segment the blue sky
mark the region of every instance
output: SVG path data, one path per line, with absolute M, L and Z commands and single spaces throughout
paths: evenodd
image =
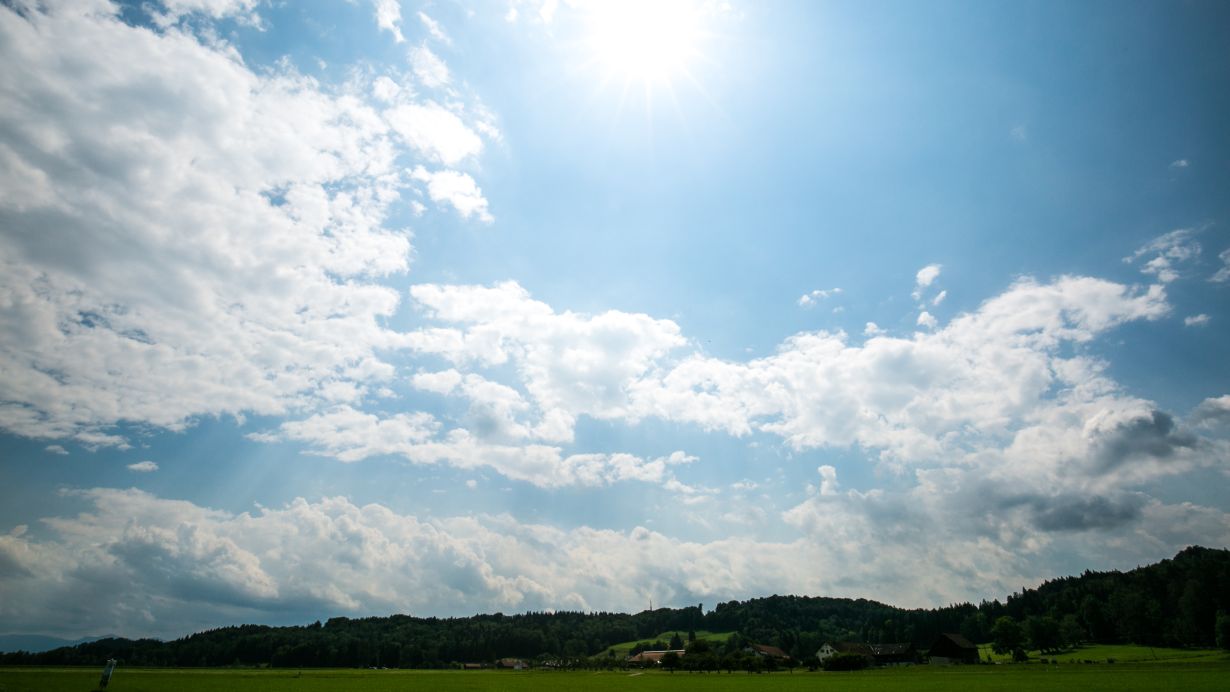
M 234 622 L 301 623 L 335 615 L 453 615 L 547 609 L 626 610 L 786 593 L 866 597 L 908 607 L 999 597 L 1053 575 L 1155 562 L 1188 545 L 1230 546 L 1230 370 L 1224 366 L 1230 284 L 1230 63 L 1221 41 L 1230 13 L 1221 3 L 664 3 L 177 0 L 153 4 L 67 0 L 0 7 L 0 225 L 0 631 L 169 637 Z

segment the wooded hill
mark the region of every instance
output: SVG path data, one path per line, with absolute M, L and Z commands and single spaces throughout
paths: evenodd
M 516 657 L 574 665 L 608 665 L 618 662 L 609 647 L 618 642 L 656 638 L 662 632 L 678 632 L 685 641 L 688 631 L 736 632 L 717 654 L 739 651 L 748 642 L 776 645 L 799 661 L 807 659 L 826 641 L 913 642 L 924 649 L 939 632 L 958 632 L 974 642 L 990 642 L 996 621 L 1008 616 L 1026 631 L 1045 632 L 1060 644 L 1086 642 L 1230 648 L 1230 550 L 1191 547 L 1168 560 L 1126 572 L 1091 572 L 1053 580 L 999 600 L 957 604 L 935 609 L 903 609 L 864 599 L 779 596 L 721 603 L 706 614 L 700 605 L 682 608 L 661 608 L 635 614 L 570 612 L 478 615 L 460 618 L 421 618 L 407 615 L 361 618 L 338 617 L 304 626 L 280 627 L 245 625 L 210 630 L 172 641 L 110 638 L 39 653 L 15 652 L 0 655 L 0 665 L 101 665 L 108 657 L 139 666 L 432 667 Z

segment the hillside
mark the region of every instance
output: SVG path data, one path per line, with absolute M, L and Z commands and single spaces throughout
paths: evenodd
M 577 659 L 593 656 L 611 658 L 610 649 L 686 632 L 724 633 L 713 637 L 723 647 L 755 642 L 776 645 L 799 659 L 806 658 L 825 641 L 912 642 L 925 647 L 938 632 L 960 632 L 973 641 L 988 641 L 992 624 L 1005 616 L 1025 624 L 1032 618 L 1050 618 L 1061 624 L 1068 643 L 1132 644 L 1181 647 L 1212 647 L 1217 641 L 1218 612 L 1230 610 L 1230 550 L 1191 547 L 1168 560 L 1126 572 L 1092 572 L 1056 579 L 998 600 L 933 609 L 903 609 L 870 600 L 798 596 L 778 596 L 720 603 L 708 613 L 699 605 L 682 608 L 661 608 L 635 614 L 570 612 L 478 615 L 464 618 L 421 618 L 405 615 L 351 619 L 340 617 L 299 627 L 235 626 L 202 632 L 170 642 L 109 638 L 39 653 L 13 652 L 0 655 L 2 664 L 97 664 L 113 656 L 133 666 L 342 666 L 436 667 L 462 661 L 489 661 L 502 657 Z

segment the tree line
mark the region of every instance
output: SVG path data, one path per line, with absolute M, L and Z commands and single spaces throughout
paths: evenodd
M 853 641 L 872 643 L 911 642 L 923 649 L 941 632 L 958 632 L 974 643 L 990 642 L 1004 652 L 1034 648 L 1048 651 L 1085 642 L 1230 648 L 1230 550 L 1191 547 L 1168 560 L 1126 572 L 1090 572 L 1053 580 L 998 600 L 955 604 L 933 609 L 904 609 L 865 599 L 783 596 L 724 602 L 705 613 L 701 605 L 626 613 L 537 612 L 509 615 L 499 613 L 457 618 L 423 618 L 406 615 L 359 618 L 337 617 L 303 626 L 242 625 L 203 631 L 174 641 L 110 638 L 40 653 L 14 652 L 0 654 L 0 665 L 98 665 L 112 657 L 128 665 L 162 666 L 380 667 L 427 668 L 516 657 L 559 666 L 617 666 L 624 662 L 610 647 L 621 642 L 642 641 L 645 649 L 684 641 L 654 642 L 661 632 L 736 632 L 726 644 L 711 644 L 690 638 L 690 666 L 753 665 L 738 653 L 750 642 L 777 646 L 798 661 L 808 660 L 825 641 Z

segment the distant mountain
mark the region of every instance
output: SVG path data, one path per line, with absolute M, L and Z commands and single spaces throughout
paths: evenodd
M 741 656 L 748 642 L 774 646 L 803 661 L 825 642 L 912 643 L 925 648 L 941 633 L 959 633 L 974 642 L 986 642 L 996 621 L 1007 617 L 1040 637 L 1051 631 L 1066 645 L 1088 642 L 1207 647 L 1230 640 L 1220 633 L 1230 612 L 1230 550 L 1190 547 L 1170 559 L 1125 572 L 1091 572 L 1053 580 L 998 600 L 956 604 L 934 609 L 905 609 L 869 600 L 807 596 L 775 596 L 720 603 L 706 613 L 701 604 L 682 608 L 660 608 L 635 614 L 556 611 L 507 615 L 499 613 L 458 618 L 425 618 L 406 615 L 359 618 L 338 617 L 304 626 L 240 625 L 205 631 L 177 640 L 103 638 L 73 645 L 50 637 L 11 635 L 0 640 L 0 646 L 27 652 L 0 654 L 0 665 L 98 665 L 112 657 L 127 665 L 159 666 L 388 667 L 427 668 L 516 657 L 589 666 L 620 665 L 611 647 L 619 642 L 640 641 L 648 648 L 667 646 L 651 640 L 666 631 L 682 636 L 695 631 L 735 633 L 713 652 L 724 659 Z
M 33 653 L 48 651 L 63 647 L 70 647 L 85 643 L 93 642 L 113 635 L 107 635 L 96 637 L 89 637 L 72 640 L 44 635 L 30 634 L 11 634 L 0 634 L 0 653 L 8 652 L 25 651 Z

